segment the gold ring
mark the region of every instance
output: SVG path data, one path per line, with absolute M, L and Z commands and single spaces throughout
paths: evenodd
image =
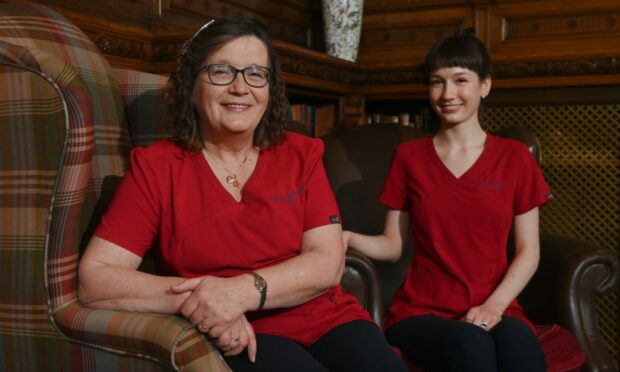
M 210 329 L 205 323 L 204 321 L 199 324 L 199 326 L 200 330 L 204 333 L 208 333 Z

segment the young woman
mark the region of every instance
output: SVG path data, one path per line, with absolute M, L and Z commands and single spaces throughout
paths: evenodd
M 512 140 L 499 138 L 485 132 L 479 123 L 479 105 L 491 89 L 490 60 L 486 48 L 471 29 L 460 31 L 432 46 L 425 61 L 425 72 L 430 102 L 441 121 L 440 129 L 434 136 L 404 143 L 397 150 L 379 200 L 389 208 L 383 235 L 367 236 L 347 231 L 343 235 L 344 243 L 377 260 L 398 260 L 408 228 L 412 229 L 414 252 L 405 280 L 393 299 L 386 323 L 388 339 L 419 367 L 431 371 L 545 371 L 543 352 L 516 298 L 535 272 L 539 261 L 538 207 L 552 198 L 535 160 L 525 145 Z M 511 228 L 514 233 L 516 252 L 513 260 L 508 264 L 506 244 Z

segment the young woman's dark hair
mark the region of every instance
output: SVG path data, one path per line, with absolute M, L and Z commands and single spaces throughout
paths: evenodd
M 166 94 L 169 121 L 168 132 L 172 139 L 185 149 L 192 152 L 199 152 L 204 146 L 200 128 L 201 124 L 198 119 L 198 114 L 192 102 L 192 94 L 200 68 L 208 56 L 229 42 L 240 37 L 249 36 L 255 37 L 262 41 L 266 47 L 268 52 L 270 73 L 268 86 L 269 92 L 269 101 L 266 111 L 254 133 L 254 145 L 262 149 L 273 147 L 283 139 L 286 125 L 286 113 L 288 106 L 283 87 L 279 81 L 279 68 L 276 58 L 272 41 L 264 26 L 257 21 L 240 17 L 231 17 L 210 22 L 197 31 L 195 35 L 184 43 L 179 53 L 175 70 L 171 73 Z
M 490 73 L 491 60 L 486 47 L 476 36 L 474 28 L 465 28 L 457 31 L 452 35 L 435 44 L 429 51 L 425 60 L 423 69 L 425 82 L 429 83 L 431 74 L 441 68 L 448 67 L 461 67 L 466 68 L 477 73 L 481 81 L 488 77 Z

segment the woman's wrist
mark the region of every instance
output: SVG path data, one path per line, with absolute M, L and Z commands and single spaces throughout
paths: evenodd
M 181 314 L 181 310 L 183 305 L 189 296 L 190 297 L 194 291 L 188 291 L 180 293 L 174 293 L 170 290 L 166 290 L 166 296 L 170 304 L 170 308 L 173 309 L 172 313 Z
M 241 290 L 236 293 L 241 293 L 241 306 L 244 314 L 251 311 L 256 311 L 259 307 L 261 299 L 261 295 L 256 286 L 256 281 L 254 277 L 251 272 L 247 272 L 237 277 L 240 282 Z

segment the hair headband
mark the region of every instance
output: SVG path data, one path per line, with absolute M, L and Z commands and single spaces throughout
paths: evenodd
M 212 19 L 206 23 L 202 26 L 194 33 L 190 39 L 188 39 L 184 45 L 183 49 L 179 55 L 184 56 L 187 52 L 193 41 L 201 32 L 207 28 L 216 21 L 214 20 L 216 19 Z

